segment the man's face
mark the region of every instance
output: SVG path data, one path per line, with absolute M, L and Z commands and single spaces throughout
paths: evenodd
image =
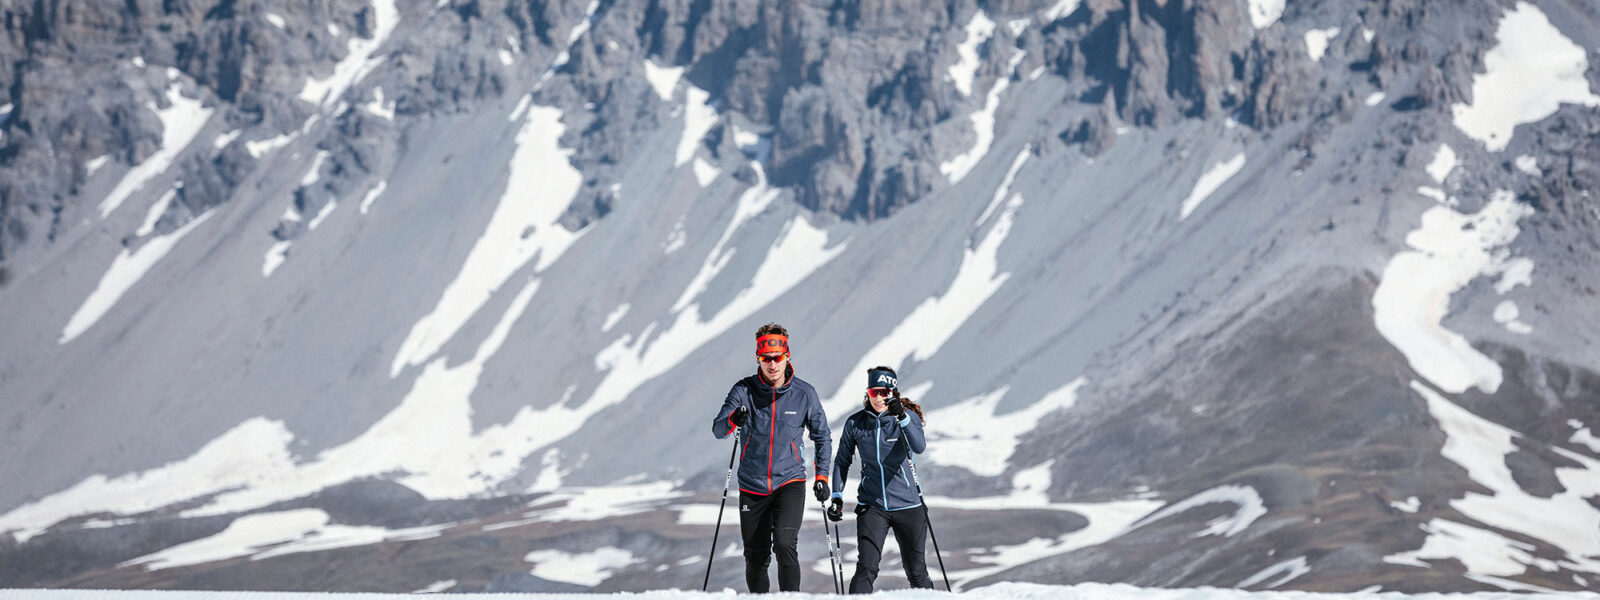
M 762 374 L 768 381 L 777 381 L 786 371 L 788 364 L 788 356 L 783 353 L 768 353 L 758 355 L 759 367 Z

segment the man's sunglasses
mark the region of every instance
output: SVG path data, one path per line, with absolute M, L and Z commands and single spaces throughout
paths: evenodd
M 786 358 L 787 354 L 773 354 L 771 355 L 758 355 L 759 360 L 764 363 L 775 363 Z
M 892 392 L 890 388 L 882 387 L 874 387 L 867 390 L 870 397 L 877 398 L 890 396 Z

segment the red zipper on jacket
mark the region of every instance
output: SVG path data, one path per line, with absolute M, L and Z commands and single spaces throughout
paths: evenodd
M 776 402 L 776 388 L 772 386 L 772 401 L 770 405 L 771 420 L 772 424 L 769 430 L 769 448 L 767 478 L 767 486 L 770 494 L 773 491 L 771 486 L 772 456 L 775 450 L 776 418 L 777 409 Z

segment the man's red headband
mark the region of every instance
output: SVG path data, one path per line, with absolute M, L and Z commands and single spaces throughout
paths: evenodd
M 758 337 L 756 353 L 758 356 L 775 352 L 785 354 L 789 352 L 787 336 L 776 334 L 769 334 Z

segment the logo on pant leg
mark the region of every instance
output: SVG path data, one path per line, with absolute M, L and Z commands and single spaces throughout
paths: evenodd
M 741 512 L 748 512 L 751 510 L 749 505 L 742 505 L 741 503 L 741 509 L 740 507 Z

